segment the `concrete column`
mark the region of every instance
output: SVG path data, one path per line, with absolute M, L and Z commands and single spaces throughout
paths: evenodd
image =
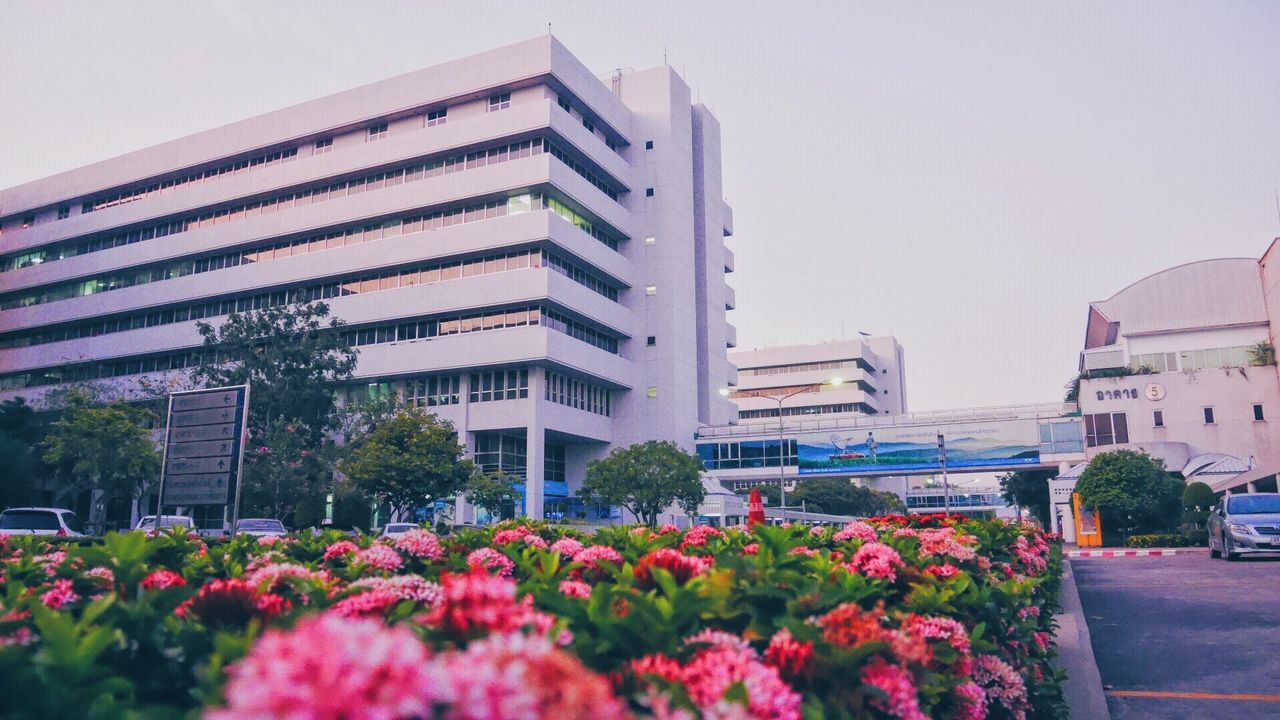
M 1250 493 L 1254 493 L 1258 492 L 1257 486 L 1257 482 L 1247 482 L 1247 491 Z
M 533 519 L 544 519 L 544 469 L 545 433 L 539 418 L 535 415 L 527 430 L 525 495 L 524 508 L 526 516 Z

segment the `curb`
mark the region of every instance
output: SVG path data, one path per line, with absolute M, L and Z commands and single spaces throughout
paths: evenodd
M 1076 559 L 1093 558 L 1146 557 L 1172 556 L 1177 555 L 1208 554 L 1208 548 L 1195 548 L 1130 549 L 1106 550 L 1082 550 L 1064 551 L 1064 557 Z
M 1058 628 L 1054 636 L 1058 647 L 1056 664 L 1067 672 L 1067 678 L 1064 684 L 1064 698 L 1069 708 L 1071 717 L 1083 720 L 1110 720 L 1110 715 L 1091 641 L 1090 633 L 1078 593 L 1070 561 L 1063 562 L 1063 573 L 1060 592 L 1061 612 L 1055 616 Z

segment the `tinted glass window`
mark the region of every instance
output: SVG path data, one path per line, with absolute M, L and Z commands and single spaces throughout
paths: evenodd
M 64 522 L 69 529 L 74 532 L 80 533 L 84 532 L 83 526 L 77 515 L 73 512 L 66 512 L 62 514 L 62 516 Z
M 244 530 L 251 530 L 284 531 L 284 527 L 280 521 L 276 520 L 241 520 L 238 524 L 238 528 Z
M 52 511 L 34 511 L 12 510 L 0 513 L 0 529 L 52 530 L 61 529 L 56 516 Z

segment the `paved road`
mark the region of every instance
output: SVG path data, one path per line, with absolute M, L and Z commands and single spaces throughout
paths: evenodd
M 1247 558 L 1235 563 L 1210 559 L 1207 554 L 1166 557 L 1106 559 L 1075 559 L 1071 562 L 1113 720 L 1226 719 L 1230 720 L 1280 718 L 1280 557 Z M 1264 695 L 1270 700 L 1236 700 L 1195 698 L 1199 693 Z M 1124 696 L 1131 691 L 1156 691 L 1160 697 Z

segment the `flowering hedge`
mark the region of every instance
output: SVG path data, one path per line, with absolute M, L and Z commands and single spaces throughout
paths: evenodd
M 757 527 L 752 530 L 609 528 L 590 535 L 539 524 L 507 524 L 443 538 L 421 528 L 392 541 L 324 537 L 250 538 L 208 545 L 196 536 L 121 534 L 85 543 L 10 537 L 0 545 L 0 714 L 7 717 L 408 718 L 464 720 L 556 718 L 692 720 L 854 718 L 1065 718 L 1059 675 L 1050 667 L 1052 619 L 1059 571 L 1057 554 L 1038 530 L 1004 523 L 929 516 L 880 518 L 836 528 Z

